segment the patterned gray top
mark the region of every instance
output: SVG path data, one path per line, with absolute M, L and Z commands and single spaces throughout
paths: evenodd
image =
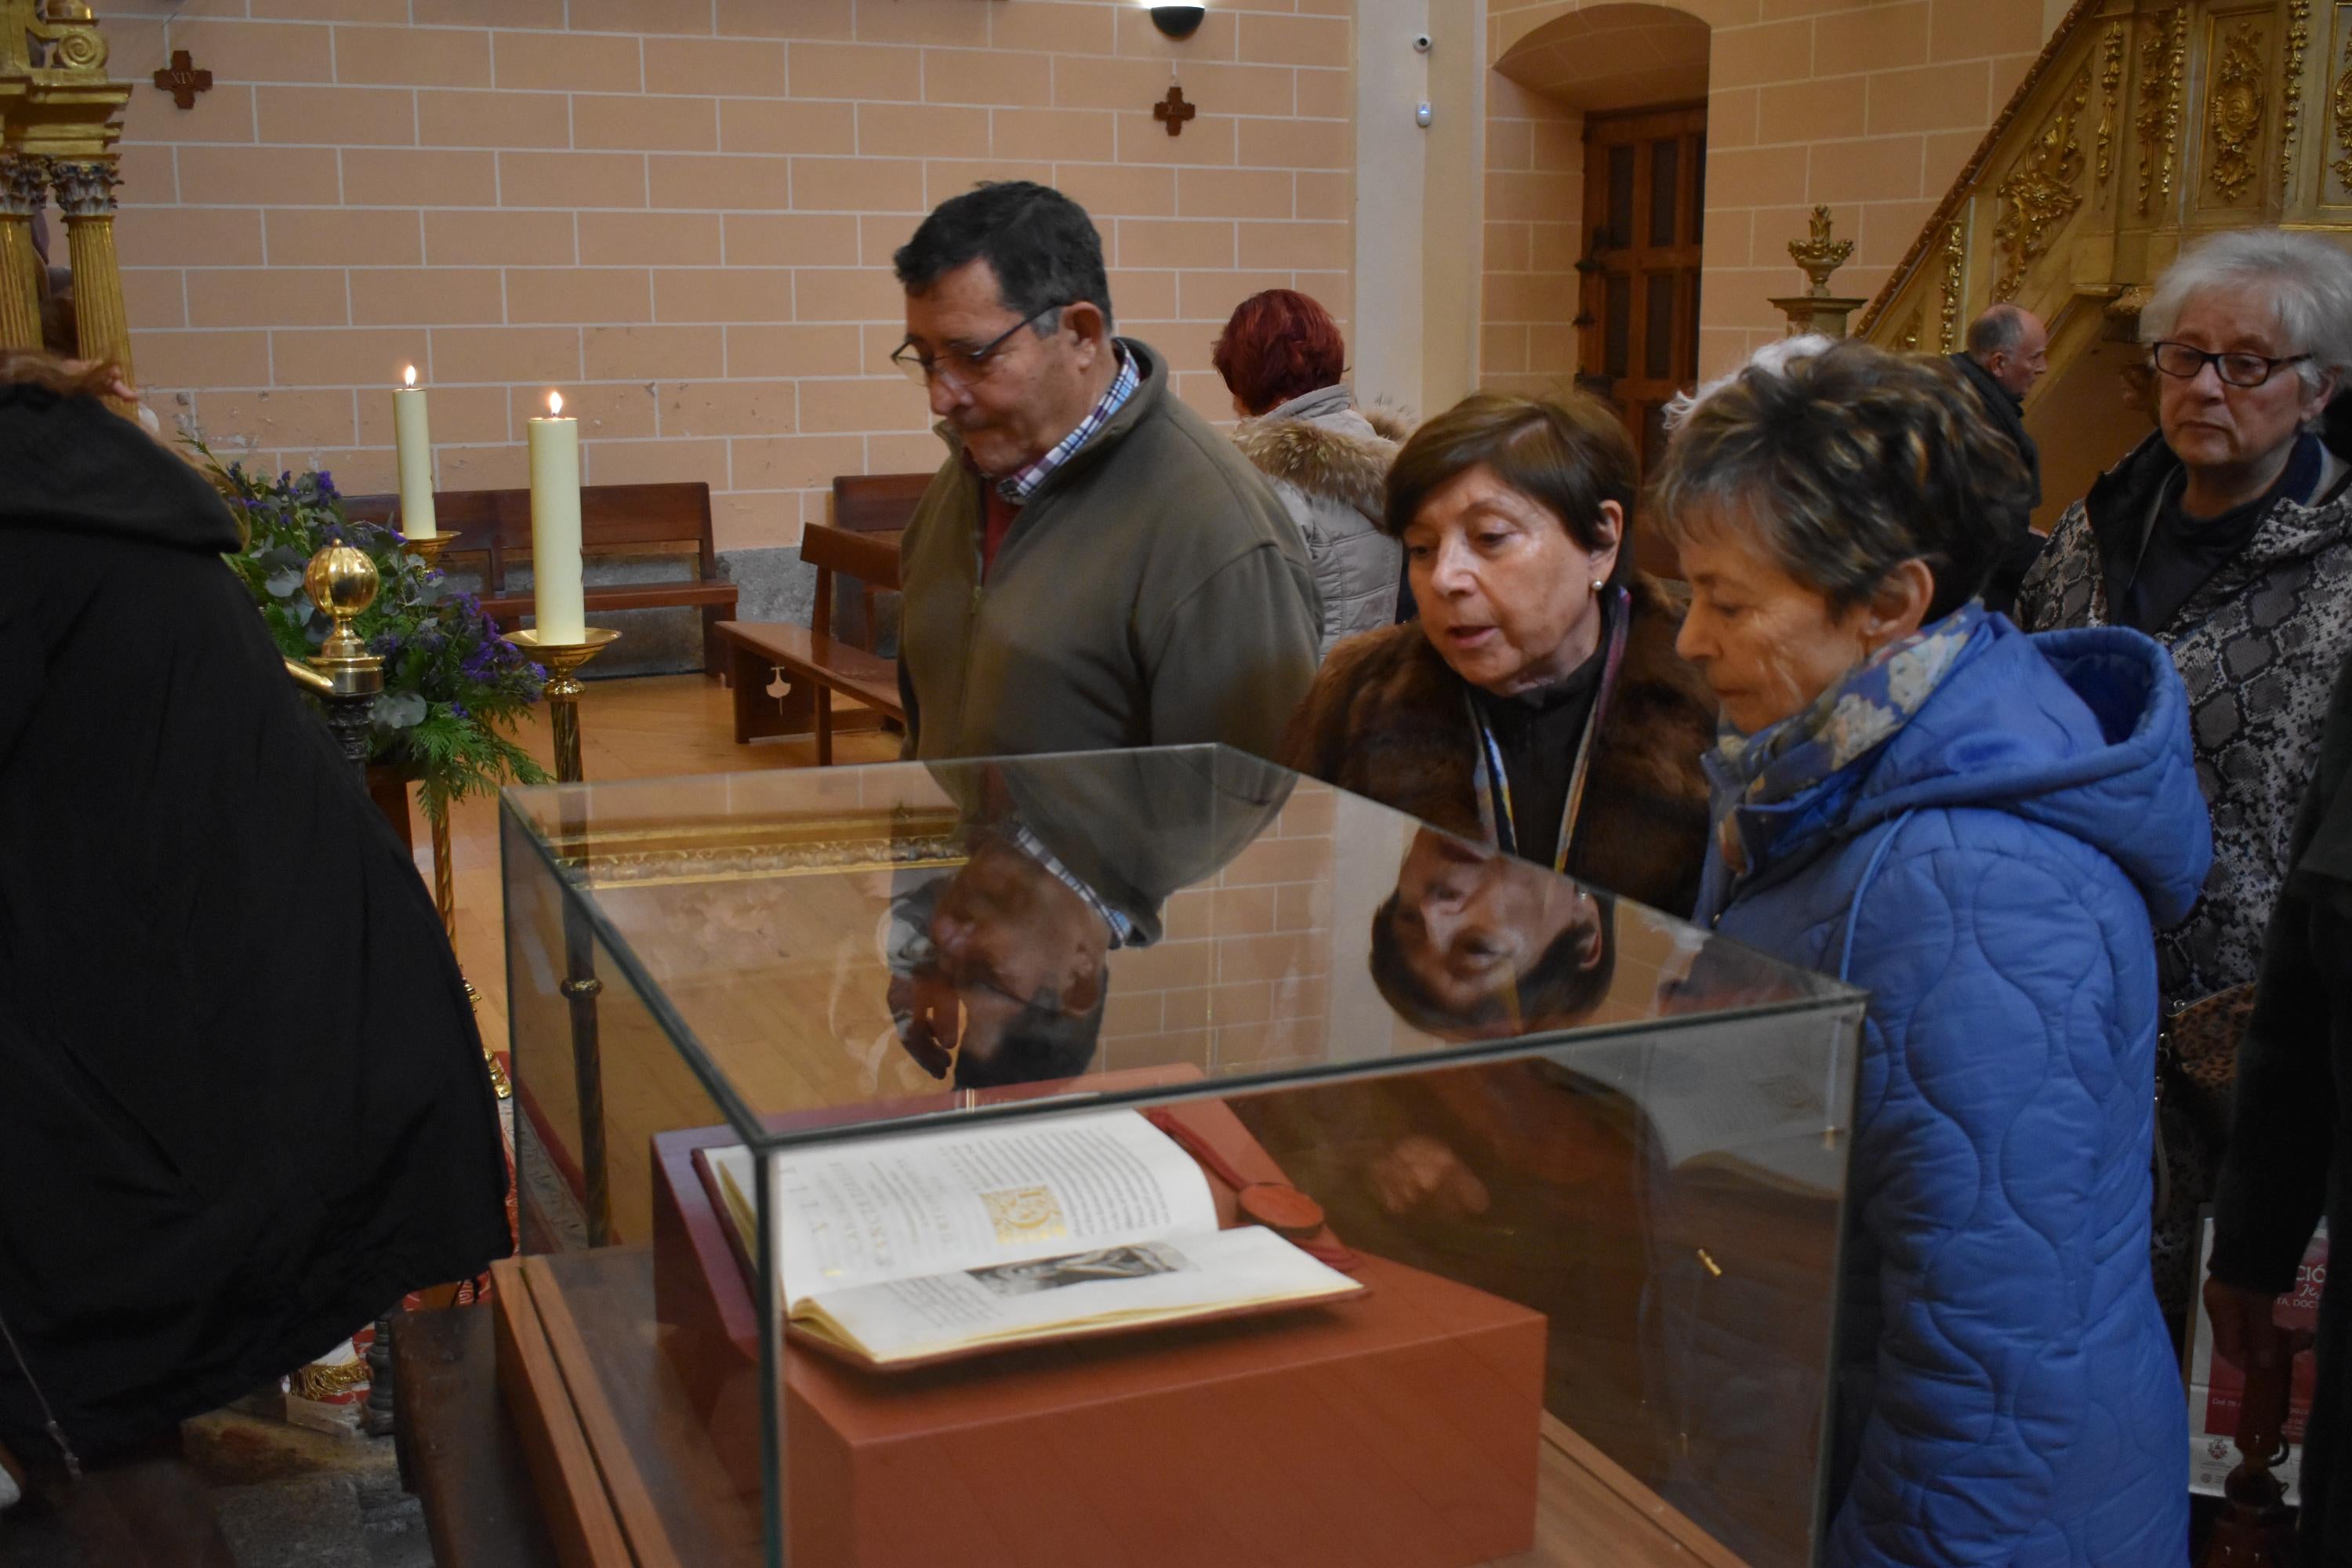
M 2211 808 L 2215 858 L 2200 902 L 2184 921 L 2158 934 L 2159 982 L 2168 1010 L 2254 980 L 2266 926 L 2286 871 L 2293 820 L 2312 773 L 2331 686 L 2352 648 L 2352 498 L 2341 492 L 2341 464 L 2329 462 L 2314 506 L 2274 500 L 2242 551 L 2205 582 L 2158 632 L 2187 687 L 2198 780 Z M 2106 549 L 2136 550 L 2158 495 L 2180 466 L 2154 435 L 2064 512 L 2019 595 L 2015 620 L 2029 632 L 2111 624 L 2102 563 Z

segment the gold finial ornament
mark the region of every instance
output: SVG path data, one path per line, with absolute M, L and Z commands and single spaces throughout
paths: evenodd
M 1811 282 L 1809 291 L 1803 295 L 1771 299 L 1769 302 L 1788 316 L 1790 336 L 1817 333 L 1832 338 L 1845 337 L 1849 315 L 1867 303 L 1864 299 L 1832 296 L 1829 287 L 1829 277 L 1853 256 L 1853 241 L 1833 238 L 1831 209 L 1818 205 L 1811 211 L 1809 237 L 1788 242 L 1789 252 Z
M 1790 240 L 1787 247 L 1792 258 L 1811 281 L 1811 294 L 1817 298 L 1830 298 L 1829 278 L 1851 258 L 1853 248 L 1853 239 L 1833 240 L 1831 210 L 1827 205 L 1815 205 L 1811 216 L 1810 237 L 1804 240 Z
M 346 543 L 328 546 L 313 556 L 307 568 L 303 584 L 314 605 L 333 618 L 333 629 L 314 662 L 323 667 L 367 657 L 364 646 L 352 630 L 352 623 L 373 605 L 380 587 L 377 570 L 366 553 Z

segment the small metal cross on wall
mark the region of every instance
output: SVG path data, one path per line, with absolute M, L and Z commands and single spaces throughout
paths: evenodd
M 1185 101 L 1181 85 L 1171 85 L 1163 101 L 1155 104 L 1152 112 L 1155 119 L 1165 123 L 1169 136 L 1180 136 L 1183 123 L 1196 117 L 1197 107 Z
M 213 73 L 206 69 L 194 68 L 190 51 L 183 49 L 172 52 L 170 67 L 153 72 L 154 85 L 159 89 L 170 91 L 178 108 L 191 110 L 194 106 L 196 94 L 210 89 L 214 84 Z

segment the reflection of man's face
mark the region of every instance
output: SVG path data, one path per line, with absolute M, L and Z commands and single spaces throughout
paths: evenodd
M 1496 998 L 1507 998 L 1556 941 L 1574 926 L 1581 926 L 1583 967 L 1599 963 L 1602 942 L 1600 911 L 1593 899 L 1576 885 L 1507 857 L 1483 851 L 1444 835 L 1424 829 L 1417 835 L 1400 868 L 1393 928 L 1404 963 L 1438 1005 L 1447 1012 L 1469 1017 Z
M 1001 839 L 985 836 L 940 894 L 928 930 L 937 958 L 893 987 L 893 1008 L 911 1015 L 907 1045 L 926 1069 L 941 1076 L 958 1046 L 967 1059 L 985 1060 L 996 1054 L 1007 1026 L 1035 1005 L 1059 1015 L 1084 1014 L 1098 1001 L 1110 933 L 1100 917 L 1052 873 Z

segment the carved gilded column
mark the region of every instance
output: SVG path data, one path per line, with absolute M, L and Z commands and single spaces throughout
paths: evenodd
M 128 383 L 132 379 L 131 343 L 113 229 L 116 203 L 113 191 L 121 177 L 111 158 L 55 161 L 50 166 L 58 202 L 69 233 L 79 353 L 84 359 L 113 362 Z
M 0 154 L 0 348 L 38 348 L 42 342 L 39 305 L 38 270 L 41 263 L 32 239 L 32 219 L 45 203 L 47 180 L 40 161 L 14 153 Z

